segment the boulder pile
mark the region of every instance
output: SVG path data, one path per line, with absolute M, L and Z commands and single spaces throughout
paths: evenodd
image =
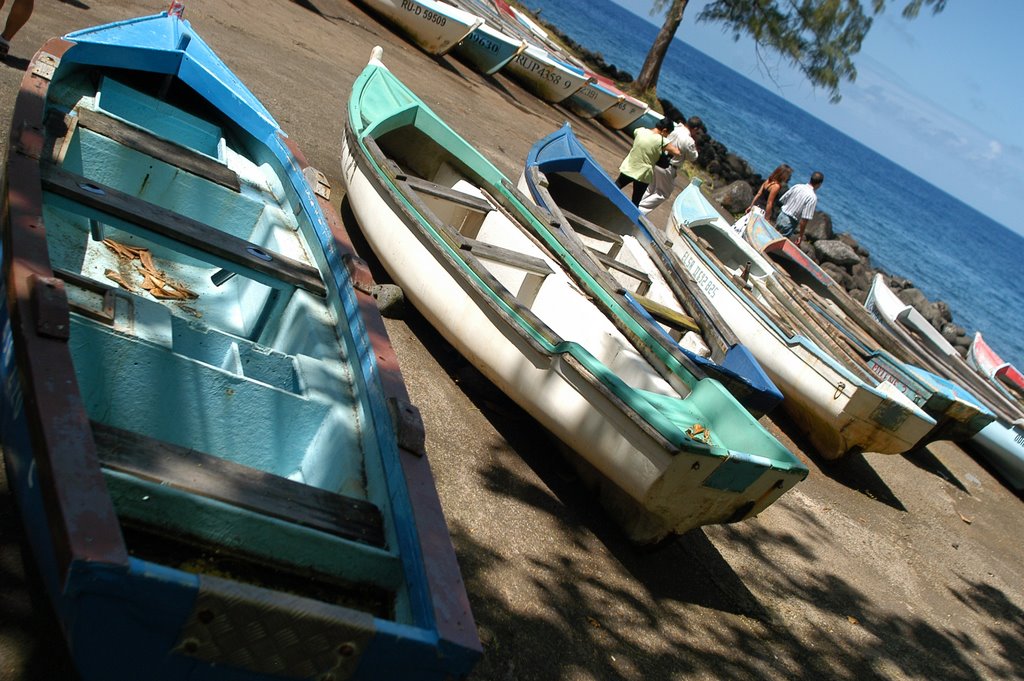
M 881 273 L 885 281 L 903 302 L 913 307 L 925 317 L 962 355 L 966 355 L 974 334 L 953 322 L 951 310 L 945 301 L 931 301 L 908 279 L 885 272 L 872 264 L 869 252 L 849 233 L 835 232 L 830 214 L 817 210 L 814 218 L 808 223 L 801 249 L 830 275 L 856 300 L 863 303 L 876 273 Z M 764 178 L 752 170 L 748 162 L 728 150 L 725 146 L 705 132 L 694 136 L 699 156 L 695 165 L 711 176 L 713 189 L 711 198 L 734 216 L 742 214 L 750 204 Z M 670 101 L 660 100 L 665 114 L 677 121 L 687 119 Z

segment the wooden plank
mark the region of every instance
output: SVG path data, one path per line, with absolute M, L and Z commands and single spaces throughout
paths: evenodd
M 674 310 L 657 302 L 638 294 L 631 293 L 630 295 L 656 320 L 681 331 L 691 331 L 701 333 L 701 328 L 694 319 L 682 312 Z
M 158 236 L 174 241 L 227 262 L 258 273 L 272 280 L 303 289 L 321 297 L 326 296 L 326 290 L 317 269 L 164 208 L 50 165 L 42 166 L 42 181 L 43 189 L 87 208 L 98 211 Z
M 101 463 L 105 468 L 125 473 L 175 489 L 344 538 L 380 547 L 385 545 L 382 514 L 375 505 L 367 501 L 319 489 L 201 452 L 100 423 L 92 420 L 93 433 Z
M 640 286 L 637 291 L 642 295 L 651 287 L 651 281 L 648 275 L 644 272 L 624 264 L 602 252 L 588 247 L 587 251 L 602 264 L 606 267 L 620 272 L 640 282 Z
M 78 125 L 111 139 L 131 149 L 158 159 L 183 170 L 231 189 L 236 192 L 240 191 L 240 182 L 237 174 L 225 165 L 205 155 L 171 141 L 159 137 L 144 129 L 127 123 L 101 112 L 78 107 Z
M 486 200 L 458 190 L 453 189 L 407 174 L 402 173 L 396 176 L 397 180 L 402 181 L 418 192 L 446 200 L 485 214 L 495 208 Z
M 510 265 L 519 269 L 543 275 L 547 275 L 553 272 L 545 260 L 534 256 L 472 239 L 464 238 L 460 248 L 471 252 L 478 257 Z
M 560 208 L 561 212 L 570 222 L 575 230 L 596 238 L 601 238 L 616 244 L 621 245 L 623 241 L 622 236 L 603 227 L 587 220 L 566 210 Z

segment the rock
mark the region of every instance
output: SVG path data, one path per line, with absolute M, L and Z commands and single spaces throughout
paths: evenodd
M 894 292 L 898 292 L 902 290 L 913 288 L 913 283 L 908 279 L 895 275 L 886 274 L 885 279 L 887 284 Z
M 956 340 L 957 338 L 966 336 L 966 330 L 962 327 L 951 322 L 947 321 L 941 328 L 940 331 L 943 337 L 952 344 L 956 344 Z
M 941 300 L 935 302 L 939 318 L 945 323 L 952 322 L 952 314 L 951 310 L 946 302 Z
M 817 263 L 819 261 L 816 254 L 813 243 L 805 238 L 798 247 L 798 248 L 813 261 Z
M 821 268 L 827 273 L 845 290 L 850 288 L 852 279 L 850 275 L 845 269 L 834 263 L 827 261 L 821 264 Z
M 870 289 L 873 278 L 873 275 L 871 271 L 858 265 L 853 266 L 850 277 L 850 289 L 859 289 L 866 291 Z
M 816 211 L 812 219 L 808 221 L 805 232 L 806 239 L 810 241 L 829 240 L 834 239 L 834 234 L 830 215 L 821 211 Z
M 973 335 L 970 335 L 965 332 L 963 335 L 959 335 L 952 343 L 958 350 L 962 350 L 961 354 L 965 354 L 973 341 Z
M 724 187 L 713 192 L 712 199 L 720 204 L 728 211 L 732 213 L 740 213 L 746 210 L 753 198 L 753 193 L 749 184 L 744 181 L 737 180 Z
M 942 315 L 942 308 L 940 307 L 940 303 L 928 303 L 923 309 L 919 310 L 928 322 L 937 330 L 941 331 L 941 330 L 948 320 L 945 320 Z
M 823 240 L 814 242 L 814 249 L 817 256 L 820 261 L 831 262 L 844 267 L 849 267 L 859 262 L 860 258 L 852 248 L 843 242 L 836 240 Z
M 858 255 L 862 257 L 871 255 L 863 246 L 862 247 L 859 243 L 853 236 L 848 233 L 840 233 L 836 238 L 851 247 Z
M 867 299 L 867 292 L 860 288 L 851 288 L 848 292 L 850 296 L 856 300 L 859 303 L 863 304 Z
M 405 312 L 405 299 L 404 292 L 399 286 L 391 284 L 378 284 L 371 287 L 371 294 L 375 299 L 381 315 L 388 318 L 401 319 Z
M 896 291 L 898 298 L 904 303 L 913 307 L 923 314 L 923 311 L 930 303 L 926 296 L 918 289 L 912 286 Z
M 737 177 L 745 178 L 751 175 L 752 171 L 749 165 L 744 159 L 733 153 L 728 153 L 725 158 L 725 165 L 731 169 L 735 173 Z

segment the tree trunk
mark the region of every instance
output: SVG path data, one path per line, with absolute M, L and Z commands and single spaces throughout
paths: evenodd
M 636 93 L 646 95 L 657 103 L 656 89 L 661 67 L 669 46 L 682 20 L 684 12 L 689 0 L 673 0 L 667 13 L 665 21 L 648 53 L 639 75 L 633 84 L 633 88 Z

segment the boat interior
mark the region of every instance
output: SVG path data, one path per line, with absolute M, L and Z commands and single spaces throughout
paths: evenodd
M 518 312 L 518 321 L 524 328 L 545 338 L 552 346 L 567 341 L 578 344 L 632 388 L 674 397 L 678 395 L 576 285 L 513 214 L 499 196 L 486 190 L 488 184 L 479 174 L 414 125 L 405 125 L 370 140 L 391 163 L 401 190 L 440 232 L 440 236 L 469 268 L 486 275 L 485 283 L 493 294 Z
M 712 351 L 700 335 L 701 330 L 668 282 L 660 264 L 648 251 L 647 240 L 637 239 L 638 227 L 610 198 L 595 189 L 587 178 L 575 171 L 544 172 L 547 190 L 579 240 L 602 268 L 612 277 L 616 286 L 630 293 L 644 311 L 655 319 L 670 337 L 695 354 L 705 357 L 712 356 Z
M 362 138 L 371 156 L 390 174 L 397 188 L 438 233 L 435 241 L 443 242 L 457 260 L 457 266 L 479 278 L 489 297 L 512 310 L 522 333 L 532 334 L 546 345 L 546 352 L 569 352 L 600 376 L 612 374 L 629 388 L 616 394 L 630 405 L 645 404 L 674 426 L 683 440 L 694 439 L 685 431 L 694 423 L 704 424 L 707 429 L 699 441 L 738 452 L 749 451 L 788 467 L 792 456 L 764 431 L 750 425 L 754 422 L 718 381 L 699 381 L 682 393 L 668 384 L 543 248 L 525 222 L 550 220 L 523 197 L 521 201 L 513 196 L 514 187 L 462 140 L 432 126 L 440 126 L 421 111 L 414 120 L 384 120 L 374 127 L 375 132 Z M 446 139 L 458 152 L 443 147 L 435 138 Z M 499 183 L 508 193 L 487 190 Z
M 384 457 L 395 456 L 393 441 L 374 432 L 391 424 L 374 423 L 361 368 L 367 349 L 347 291 L 339 291 L 308 214 L 317 207 L 297 192 L 298 170 L 285 167 L 275 151 L 229 121 L 191 88 L 175 77 L 79 66 L 60 70 L 49 90 L 46 122 L 55 134 L 42 170 L 47 241 L 53 271 L 63 281 L 73 315 L 69 347 L 107 481 L 131 554 L 190 572 L 230 573 L 234 579 L 281 588 L 365 610 L 382 617 L 409 618 Z

